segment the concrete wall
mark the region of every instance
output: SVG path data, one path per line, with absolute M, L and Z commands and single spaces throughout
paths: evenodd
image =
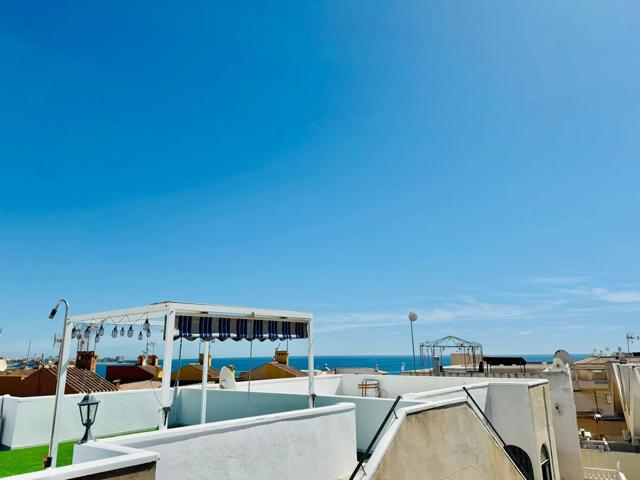
M 387 398 L 391 398 L 408 393 L 436 391 L 449 388 L 480 384 L 485 384 L 488 380 L 483 378 L 463 377 L 440 377 L 381 375 L 344 375 L 342 381 L 338 395 L 360 396 L 360 392 L 357 386 L 364 379 L 370 378 L 379 381 L 381 396 Z M 509 379 L 499 380 L 502 382 L 511 382 L 517 384 L 529 384 L 530 380 Z
M 542 476 L 540 466 L 542 445 L 545 444 L 551 456 L 556 478 L 561 478 L 559 473 L 557 453 L 550 411 L 551 407 L 546 383 L 540 383 L 535 386 L 524 384 L 515 385 L 504 383 L 492 383 L 489 388 L 485 411 L 486 415 L 507 444 L 517 446 L 524 450 L 529 456 L 533 466 L 535 480 L 541 480 Z
M 96 422 L 92 428 L 94 436 L 114 435 L 157 428 L 159 416 L 159 390 L 143 390 L 141 391 L 97 393 L 93 395 L 100 401 L 97 413 Z M 3 422 L 0 443 L 11 448 L 15 448 L 46 444 L 49 440 L 53 411 L 54 396 L 16 398 L 5 396 L 3 402 Z M 81 438 L 85 428 L 81 425 L 78 404 L 84 395 L 65 395 L 60 423 L 62 427 L 60 441 L 72 440 Z
M 253 391 L 249 394 L 245 391 L 236 391 L 212 389 L 207 391 L 207 405 L 206 422 L 213 422 L 304 409 L 308 407 L 308 396 L 304 394 L 288 394 Z M 353 403 L 356 407 L 356 420 L 357 446 L 358 450 L 365 450 L 393 403 L 391 399 L 366 398 L 329 395 L 321 395 L 316 398 L 316 406 L 321 407 L 334 405 L 345 402 Z M 175 410 L 177 414 L 176 423 L 183 425 L 197 425 L 200 421 L 200 409 L 201 389 L 185 389 L 180 392 Z M 419 404 L 414 401 L 401 401 L 397 408 Z
M 559 470 L 561 480 L 582 480 L 582 466 L 580 454 L 580 446 L 577 434 L 576 408 L 573 397 L 572 377 L 566 369 L 547 369 L 540 375 L 549 381 L 548 391 L 551 397 L 551 415 L 557 450 Z
M 379 480 L 522 480 L 523 478 L 492 435 L 466 403 L 460 403 L 409 414 L 401 420 L 392 438 L 385 438 L 386 444 L 378 447 L 385 450 L 380 460 L 372 459 L 375 464 L 366 466 L 369 474 L 364 477 Z
M 153 452 L 137 450 L 116 446 L 105 450 L 102 454 L 88 454 L 84 462 L 68 466 L 34 472 L 26 474 L 8 477 L 4 480 L 65 480 L 70 479 L 93 480 L 155 480 L 156 463 L 159 456 Z M 74 461 L 76 455 L 77 447 L 85 448 L 88 444 L 77 446 L 74 450 Z
M 97 442 L 108 446 L 112 444 L 156 452 L 160 457 L 157 466 L 157 480 L 176 480 L 200 478 L 210 478 L 268 480 L 278 479 L 287 480 L 320 480 L 348 478 L 356 463 L 355 409 L 352 404 L 343 404 L 330 407 L 303 410 L 221 422 L 140 434 Z

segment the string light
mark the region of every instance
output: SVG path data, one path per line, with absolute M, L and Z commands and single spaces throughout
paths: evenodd
M 84 332 L 84 336 L 85 338 L 89 338 L 90 334 L 91 331 L 89 326 L 87 326 Z
M 130 326 L 127 332 L 127 336 L 128 338 L 132 338 L 134 334 L 134 331 L 132 326 Z
M 96 334 L 94 342 L 95 344 L 99 343 L 100 339 L 100 337 L 101 336 L 97 335 Z
M 104 329 L 103 325 L 100 325 L 97 335 L 98 336 L 103 336 L 104 334 Z
M 138 336 L 138 340 L 142 340 L 143 339 L 143 335 L 142 331 L 140 331 Z
M 118 332 L 117 327 L 114 327 L 112 331 L 111 336 L 112 338 L 116 338 L 118 336 Z
M 150 324 L 148 319 L 146 319 L 143 325 L 143 330 L 147 332 L 150 330 Z
M 124 327 L 121 327 L 120 334 L 121 337 L 124 337 L 125 333 Z

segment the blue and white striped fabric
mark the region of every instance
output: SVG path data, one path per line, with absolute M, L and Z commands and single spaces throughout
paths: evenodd
M 223 341 L 230 338 L 236 341 L 244 339 L 248 340 L 271 341 L 302 338 L 308 338 L 308 327 L 306 322 L 299 322 L 226 318 L 220 317 L 206 317 L 179 315 L 176 318 L 176 326 L 178 333 L 175 339 L 182 338 L 193 340 L 201 338 L 205 340 L 217 339 Z

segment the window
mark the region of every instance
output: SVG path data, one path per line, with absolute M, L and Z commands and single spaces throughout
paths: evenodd
M 541 464 L 542 476 L 543 480 L 553 480 L 552 473 L 551 462 L 548 451 L 545 445 L 543 445 L 541 451 Z
M 527 480 L 534 480 L 534 476 L 532 463 L 530 458 L 526 452 L 522 449 L 514 445 L 505 445 L 505 450 L 518 469 L 523 475 Z

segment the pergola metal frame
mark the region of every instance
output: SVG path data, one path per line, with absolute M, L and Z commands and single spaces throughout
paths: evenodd
M 433 367 L 433 358 L 436 357 L 442 358 L 443 353 L 448 350 L 457 350 L 457 353 L 463 353 L 465 371 L 474 371 L 478 368 L 479 362 L 482 358 L 483 354 L 482 345 L 478 342 L 466 340 L 455 336 L 450 335 L 431 341 L 425 341 L 420 344 L 420 354 L 421 370 Z M 470 362 L 466 361 L 470 358 Z M 425 359 L 427 361 L 425 366 Z
M 176 326 L 177 315 L 185 315 L 197 317 L 229 318 L 247 320 L 263 320 L 279 322 L 295 322 L 307 324 L 308 354 L 308 385 L 309 407 L 313 409 L 315 396 L 314 383 L 314 363 L 312 323 L 313 315 L 309 313 L 258 308 L 239 307 L 169 301 L 165 301 L 144 306 L 114 310 L 88 314 L 70 316 L 65 327 L 63 342 L 71 341 L 71 332 L 75 325 L 95 326 L 100 325 L 134 325 L 149 322 L 150 327 L 162 327 L 164 344 L 163 361 L 164 370 L 161 387 L 161 399 L 162 407 L 159 424 L 161 429 L 167 429 L 172 399 L 170 389 L 174 339 L 178 333 Z M 203 381 L 202 390 L 201 423 L 204 423 L 204 413 L 206 409 L 206 395 L 207 383 Z M 66 355 L 61 360 L 61 371 L 69 367 L 69 349 L 66 349 Z M 208 361 L 203 361 L 203 379 L 207 379 Z M 205 345 L 205 360 L 208 356 L 209 344 L 210 340 L 203 340 Z

